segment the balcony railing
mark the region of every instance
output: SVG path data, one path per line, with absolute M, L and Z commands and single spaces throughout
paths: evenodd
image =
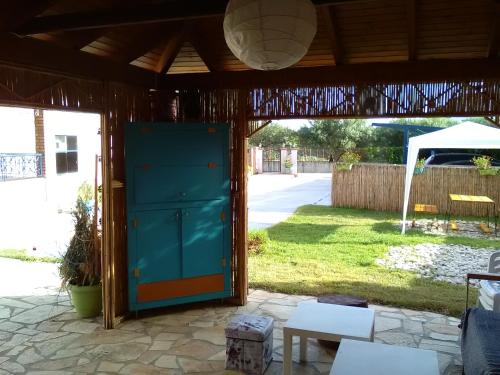
M 43 170 L 43 154 L 35 153 L 0 153 L 0 181 L 5 181 L 9 180 L 33 178 L 41 177 L 44 175 Z

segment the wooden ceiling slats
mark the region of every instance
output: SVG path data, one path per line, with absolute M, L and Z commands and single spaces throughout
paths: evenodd
M 473 11 L 479 9 L 488 9 L 491 5 L 491 0 L 458 0 L 450 2 L 449 0 L 419 0 L 419 4 L 420 4 L 427 9 L 440 13 L 445 12 L 453 12 L 460 9 L 472 10 Z
M 350 0 L 333 5 L 318 5 L 318 31 L 307 53 L 296 67 L 331 66 L 338 64 L 356 64 L 360 63 L 451 58 L 497 58 L 500 47 L 500 28 L 494 27 L 500 20 L 500 11 L 494 0 L 384 0 L 380 1 Z M 190 32 L 185 35 L 186 42 L 174 49 L 167 62 L 169 74 L 198 71 L 238 71 L 250 69 L 232 55 L 225 43 L 222 27 L 223 15 L 218 13 L 214 16 L 184 21 L 161 22 L 97 29 L 34 35 L 38 39 L 67 48 L 81 50 L 121 64 L 129 64 L 156 72 L 163 55 L 169 51 L 165 49 L 169 39 L 174 38 L 184 24 L 191 24 Z M 141 6 L 150 7 L 161 6 L 183 12 L 194 0 L 148 0 L 127 0 L 125 5 L 121 0 L 69 0 L 59 1 L 39 0 L 46 3 L 39 17 L 68 13 L 109 11 L 112 7 L 127 11 Z M 196 5 L 198 10 L 208 8 L 215 9 L 228 0 L 217 0 L 214 4 Z M 6 5 L 0 4 L 0 27 L 2 27 L 2 7 L 7 10 Z M 24 4 L 27 0 L 17 0 Z M 326 2 L 317 0 L 317 4 Z
M 486 46 L 482 48 L 478 47 L 473 47 L 465 48 L 461 46 L 453 47 L 448 46 L 445 48 L 441 48 L 423 47 L 421 48 L 422 52 L 422 53 L 429 52 L 435 52 L 439 53 L 444 51 L 443 50 L 450 53 L 453 52 L 461 53 L 459 52 L 467 53 L 471 53 L 475 52 L 485 54 L 486 50 Z
M 334 5 L 337 10 L 343 10 L 353 12 L 353 13 L 358 12 L 361 14 L 366 14 L 366 12 L 380 11 L 384 9 L 391 10 L 400 8 L 404 9 L 405 4 L 399 0 L 378 0 L 374 1 L 357 1 L 347 2 L 341 3 Z
M 419 53 L 419 60 L 423 61 L 426 60 L 435 60 L 440 59 L 444 60 L 467 59 L 473 59 L 484 58 L 485 52 L 480 53 L 470 52 L 465 53 L 463 52 L 453 52 L 441 51 L 443 52 L 429 54 Z
M 185 42 L 182 46 L 177 56 L 173 61 L 167 72 L 169 74 L 173 74 L 185 71 L 186 72 L 208 72 L 209 70 L 199 55 L 194 48 L 189 42 Z

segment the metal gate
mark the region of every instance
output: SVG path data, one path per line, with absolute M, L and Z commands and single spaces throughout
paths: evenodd
M 263 152 L 262 168 L 264 173 L 269 172 L 274 172 L 281 173 L 281 149 L 264 149 Z

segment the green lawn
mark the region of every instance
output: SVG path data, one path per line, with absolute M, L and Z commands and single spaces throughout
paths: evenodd
M 457 316 L 463 311 L 465 299 L 465 287 L 419 278 L 412 272 L 387 269 L 375 264 L 375 259 L 383 256 L 387 251 L 389 246 L 408 245 L 423 243 L 442 243 L 470 245 L 476 247 L 489 247 L 500 248 L 500 240 L 476 239 L 464 237 L 440 236 L 427 235 L 416 231 L 407 232 L 404 237 L 394 225 L 400 220 L 400 214 L 354 209 L 340 209 L 323 206 L 309 206 L 300 207 L 291 218 L 266 230 L 269 239 L 260 255 L 250 252 L 249 261 L 249 275 L 251 287 L 292 294 L 320 295 L 327 293 L 351 294 L 364 297 L 373 303 L 436 311 Z M 475 290 L 471 294 L 475 300 Z
M 61 259 L 56 257 L 46 256 L 39 257 L 30 255 L 27 254 L 26 250 L 14 249 L 0 249 L 0 257 L 6 258 L 17 259 L 23 261 L 32 262 L 61 263 Z

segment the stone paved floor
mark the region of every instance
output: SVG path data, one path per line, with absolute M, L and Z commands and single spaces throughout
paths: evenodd
M 281 374 L 282 362 L 282 326 L 298 302 L 309 300 L 313 297 L 287 295 L 256 290 L 250 292 L 249 303 L 244 307 L 225 306 L 218 304 L 205 304 L 190 308 L 182 307 L 151 316 L 143 316 L 139 319 L 126 321 L 114 330 L 106 331 L 101 328 L 100 319 L 88 319 L 78 320 L 66 295 L 48 295 L 11 298 L 0 297 L 0 374 L 22 373 L 35 374 L 69 374 L 96 373 L 143 374 L 224 373 L 225 341 L 223 329 L 231 315 L 238 313 L 252 313 L 270 315 L 275 318 L 274 342 L 274 360 L 266 374 Z M 378 306 L 371 306 L 376 312 L 376 341 L 385 343 L 438 350 L 441 374 L 461 374 L 458 320 L 434 313 Z M 335 352 L 323 348 L 314 341 L 309 339 L 308 352 L 309 363 L 304 364 L 294 363 L 294 374 L 306 374 L 329 373 Z M 298 358 L 298 340 L 294 345 L 294 358 Z

